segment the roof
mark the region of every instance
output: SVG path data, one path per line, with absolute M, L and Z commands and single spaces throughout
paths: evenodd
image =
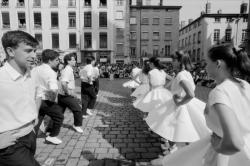
M 130 8 L 143 9 L 170 9 L 179 10 L 183 7 L 181 6 L 159 6 L 153 5 L 155 6 L 151 5 L 144 6 L 142 5 L 143 6 L 135 5 L 131 5 Z
M 204 18 L 225 18 L 229 17 L 240 18 L 248 18 L 248 14 L 231 13 L 212 13 L 210 14 L 203 14 L 199 17 L 190 23 L 179 30 L 180 31 L 181 31 L 186 28 L 193 24 L 194 23 Z

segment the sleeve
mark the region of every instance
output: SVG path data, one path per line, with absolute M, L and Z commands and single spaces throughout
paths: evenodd
M 223 104 L 229 107 L 231 107 L 231 103 L 229 98 L 225 91 L 221 90 L 223 89 L 216 88 L 214 89 L 210 92 L 208 100 L 208 104 L 211 106 L 215 104 Z
M 61 79 L 62 82 L 69 82 L 70 80 L 70 73 L 69 68 L 65 68 L 62 72 Z
M 179 72 L 181 73 L 178 73 L 176 77 L 177 83 L 178 85 L 181 81 L 185 80 L 188 81 L 188 80 L 184 72 Z
M 49 89 L 52 90 L 58 90 L 57 78 L 57 74 L 54 72 L 55 73 L 50 73 L 48 76 L 47 81 L 48 86 L 49 84 Z

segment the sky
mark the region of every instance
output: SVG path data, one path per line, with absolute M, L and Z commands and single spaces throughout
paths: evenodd
M 182 6 L 181 10 L 180 11 L 180 21 L 184 20 L 187 24 L 188 18 L 195 19 L 199 17 L 202 10 L 206 11 L 205 10 L 205 5 L 207 1 L 211 2 L 211 13 L 217 13 L 217 12 L 220 8 L 222 11 L 222 13 L 239 13 L 240 11 L 240 6 L 242 2 L 250 3 L 249 2 L 249 0 L 163 0 L 163 4 L 166 5 L 178 5 Z M 151 0 L 153 1 L 155 0 Z

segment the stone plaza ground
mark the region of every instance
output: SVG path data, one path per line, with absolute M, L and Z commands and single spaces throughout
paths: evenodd
M 95 110 L 95 115 L 83 120 L 84 134 L 79 134 L 74 131 L 72 127 L 73 121 L 73 114 L 68 110 L 64 115 L 65 119 L 59 136 L 63 141 L 63 143 L 59 145 L 46 144 L 44 137 L 39 137 L 37 140 L 37 149 L 35 157 L 40 162 L 42 166 L 138 166 L 147 165 L 149 161 L 156 158 L 160 155 L 162 155 L 161 144 L 161 140 L 159 136 L 149 131 L 146 123 L 142 119 L 140 112 L 132 107 L 132 99 L 130 96 L 130 90 L 122 87 L 122 83 L 128 80 L 123 79 L 118 79 L 111 81 L 104 79 L 100 79 L 100 90 Z M 198 86 L 196 90 L 196 96 L 200 99 L 206 101 L 208 96 L 209 88 Z M 78 94 L 80 95 L 79 87 L 78 88 Z M 80 82 L 77 82 L 78 87 Z

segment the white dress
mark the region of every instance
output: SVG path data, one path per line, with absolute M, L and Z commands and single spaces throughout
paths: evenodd
M 218 154 L 212 147 L 210 141 L 210 135 L 179 150 L 170 155 L 165 156 L 163 160 L 163 165 L 166 166 L 250 166 L 250 124 L 249 126 L 250 118 L 250 85 L 246 81 L 242 81 L 243 87 L 239 84 L 230 80 L 225 80 L 225 81 L 212 90 L 209 95 L 209 99 L 206 110 L 206 121 L 209 128 L 221 138 L 223 134 L 222 129 L 218 117 L 213 107 L 214 104 L 219 103 L 224 104 L 231 109 L 234 113 L 238 121 L 242 134 L 245 144 L 242 148 L 241 151 L 233 155 L 228 155 Z
M 137 81 L 132 80 L 126 81 L 128 82 L 123 83 L 123 87 L 133 89 L 133 88 L 137 88 L 140 84 L 139 85 L 140 81 L 139 78 L 139 74 L 141 71 L 141 69 L 136 67 L 136 68 L 133 69 L 131 73 L 132 77 Z
M 156 133 L 162 137 L 170 141 L 177 142 L 193 142 L 198 140 L 203 137 L 207 136 L 209 134 L 209 130 L 206 125 L 204 115 L 205 103 L 195 98 L 188 102 L 187 104 L 177 107 L 172 98 L 165 102 L 161 107 L 165 109 L 160 109 L 150 112 L 147 118 L 146 117 L 146 122 L 151 129 Z M 195 89 L 195 85 L 192 76 L 189 72 L 184 70 L 178 73 L 178 74 L 172 82 L 171 86 L 171 90 L 172 94 L 176 94 L 184 98 L 185 94 L 184 89 L 180 86 L 180 82 L 184 80 L 188 81 L 191 84 L 193 92 Z
M 147 75 L 142 72 L 139 74 L 139 81 L 141 82 L 140 86 L 136 88 L 136 90 L 130 95 L 137 98 L 144 95 L 148 92 L 149 92 L 150 88 L 149 83 L 149 79 L 148 75 Z
M 140 97 L 133 103 L 134 107 L 144 112 L 154 112 L 159 109 L 162 110 L 166 109 L 161 106 L 164 104 L 164 103 L 172 98 L 172 96 L 171 92 L 167 90 L 164 86 L 166 82 L 166 78 L 167 74 L 162 70 L 154 69 L 149 72 L 149 81 L 152 87 L 152 88 L 149 92 L 144 95 Z

